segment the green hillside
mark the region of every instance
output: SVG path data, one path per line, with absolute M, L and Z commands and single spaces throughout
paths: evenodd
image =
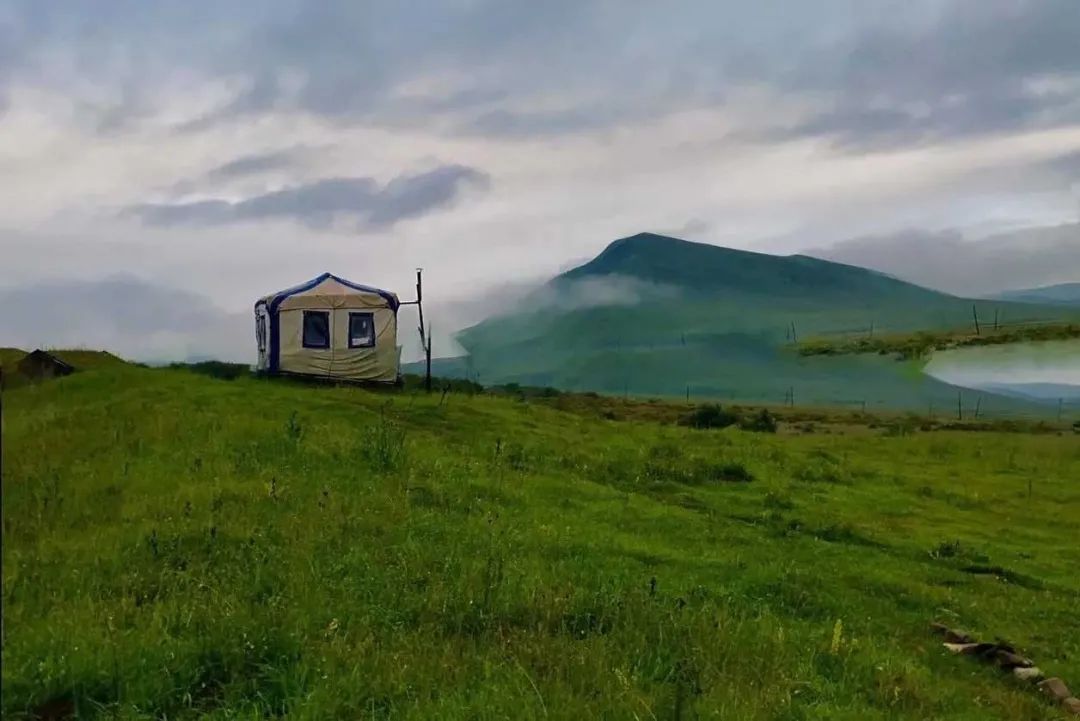
M 106 368 L 127 365 L 126 361 L 106 351 L 102 351 L 82 349 L 48 349 L 49 353 L 72 366 L 77 372 L 91 369 Z M 18 348 L 4 347 L 0 350 L 0 367 L 4 375 L 4 387 L 11 388 L 22 386 L 32 381 L 19 373 L 18 364 L 28 352 Z
M 106 351 L 79 349 L 48 349 L 49 353 L 79 370 L 112 366 L 123 365 L 128 362 Z M 16 348 L 0 348 L 0 366 L 13 373 L 19 361 L 27 355 L 27 351 Z
M 5 347 L 0 347 L 0 367 L 6 371 L 13 372 L 18 363 L 28 352 L 17 348 Z
M 1080 684 L 1080 640 L 1073 632 L 1080 593 L 1079 453 L 1073 436 L 858 429 L 771 435 L 731 429 L 707 431 L 576 415 L 517 400 L 465 395 L 414 396 L 249 379 L 216 380 L 187 371 L 115 365 L 16 390 L 4 397 L 2 718 L 197 719 L 585 719 L 1055 719 L 1060 712 L 1035 692 L 974 660 L 947 654 L 926 626 L 937 618 L 986 638 L 1006 637 L 1048 672 Z
M 687 293 L 712 298 L 719 293 L 758 296 L 815 303 L 833 303 L 837 300 L 872 297 L 888 297 L 894 300 L 924 301 L 939 294 L 866 269 L 799 255 L 785 257 L 702 244 L 650 233 L 643 233 L 614 241 L 595 259 L 556 278 L 555 285 L 588 278 L 608 276 L 632 277 L 652 282 L 677 286 Z
M 485 383 L 515 382 L 580 390 L 677 396 L 685 394 L 779 402 L 794 390 L 795 399 L 810 403 L 867 402 L 871 406 L 924 408 L 930 403 L 955 402 L 956 389 L 920 375 L 917 367 L 874 356 L 839 359 L 801 358 L 789 348 L 794 339 L 971 326 L 974 309 L 984 319 L 1011 323 L 1066 316 L 1080 318 L 1080 313 L 1057 307 L 963 299 L 932 291 L 866 269 L 800 256 L 781 257 L 722 248 L 647 233 L 617 240 L 595 259 L 556 278 L 507 315 L 493 318 L 459 333 L 458 340 L 469 355 L 469 369 Z M 1012 407 L 1008 399 L 998 399 L 1001 409 Z

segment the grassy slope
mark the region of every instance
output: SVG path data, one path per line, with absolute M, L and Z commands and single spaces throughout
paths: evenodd
M 665 288 L 678 287 L 680 295 L 674 300 L 663 292 L 636 305 L 541 310 L 491 319 L 460 333 L 459 342 L 472 355 L 472 369 L 485 383 L 512 382 L 635 394 L 683 395 L 688 384 L 696 395 L 778 401 L 795 385 L 797 397 L 811 403 L 867 401 L 869 405 L 920 408 L 955 400 L 956 389 L 916 374 L 886 359 L 800 359 L 783 350 L 792 323 L 799 338 L 869 328 L 892 332 L 961 327 L 971 322 L 973 302 L 982 317 L 1011 322 L 1044 318 L 1080 317 L 1073 309 L 961 299 L 925 289 L 864 269 L 799 256 L 781 257 L 726 249 L 644 234 L 615 242 L 596 259 L 552 281 L 555 292 L 581 280 L 628 276 Z
M 86 370 L 124 365 L 126 361 L 106 351 L 79 349 L 50 349 L 49 352 L 78 370 Z
M 1058 717 L 1053 706 L 973 662 L 945 655 L 925 626 L 934 617 L 1015 642 L 1049 671 L 1080 684 L 1080 640 L 1073 631 L 1080 594 L 1080 446 L 1073 437 L 947 433 L 906 436 L 766 436 L 603 421 L 503 399 L 412 397 L 250 380 L 217 381 L 182 371 L 114 366 L 6 394 L 3 517 L 4 718 L 44 703 L 117 718 L 250 718 L 286 712 L 293 718 L 451 718 L 1026 719 Z M 963 566 L 1001 566 L 1008 580 L 961 571 Z M 723 482 L 733 465 L 752 472 L 752 483 Z M 933 559 L 931 551 L 955 541 L 960 553 Z
M 0 368 L 14 368 L 21 359 L 28 353 L 22 349 L 6 347 L 0 347 Z
M 106 351 L 100 351 L 81 349 L 50 349 L 47 351 L 73 367 L 78 371 L 121 366 L 128 364 L 124 360 Z M 0 367 L 4 372 L 4 387 L 11 389 L 23 386 L 33 381 L 18 373 L 17 365 L 28 352 L 17 348 L 0 348 Z
M 79 370 L 122 365 L 127 362 L 106 351 L 79 349 L 49 349 L 48 352 Z M 0 348 L 0 367 L 10 368 L 13 372 L 20 359 L 27 355 L 27 351 L 15 348 Z
M 809 339 L 798 344 L 798 351 L 802 356 L 857 354 L 871 353 L 882 354 L 895 354 L 901 357 L 915 358 L 928 356 L 932 351 L 977 346 L 1005 345 L 1049 341 L 1080 340 L 1080 323 L 1055 323 L 992 329 L 982 329 L 978 332 L 972 329 L 901 334 L 880 334 L 876 336 L 847 339 Z

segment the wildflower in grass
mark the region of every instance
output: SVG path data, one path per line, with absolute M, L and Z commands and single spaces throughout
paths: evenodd
M 841 619 L 837 619 L 833 627 L 832 638 L 830 646 L 830 652 L 834 655 L 838 654 L 842 642 L 843 626 Z

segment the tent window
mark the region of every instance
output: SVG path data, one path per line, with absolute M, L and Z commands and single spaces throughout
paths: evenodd
M 370 348 L 375 346 L 375 336 L 373 314 L 365 312 L 353 312 L 349 314 L 349 348 Z
M 325 311 L 303 311 L 303 333 L 302 344 L 304 348 L 325 349 L 330 348 L 330 335 L 329 312 Z

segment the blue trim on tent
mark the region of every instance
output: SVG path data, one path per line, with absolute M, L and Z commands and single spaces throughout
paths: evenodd
M 270 319 L 270 348 L 269 371 L 273 373 L 279 372 L 280 356 L 280 332 L 278 308 L 282 302 L 290 296 L 310 290 L 328 279 L 332 279 L 341 284 L 352 289 L 377 294 L 386 300 L 390 308 L 396 313 L 399 307 L 399 301 L 394 295 L 388 291 L 351 282 L 325 271 L 324 273 L 309 281 L 279 292 L 271 299 L 268 308 Z

